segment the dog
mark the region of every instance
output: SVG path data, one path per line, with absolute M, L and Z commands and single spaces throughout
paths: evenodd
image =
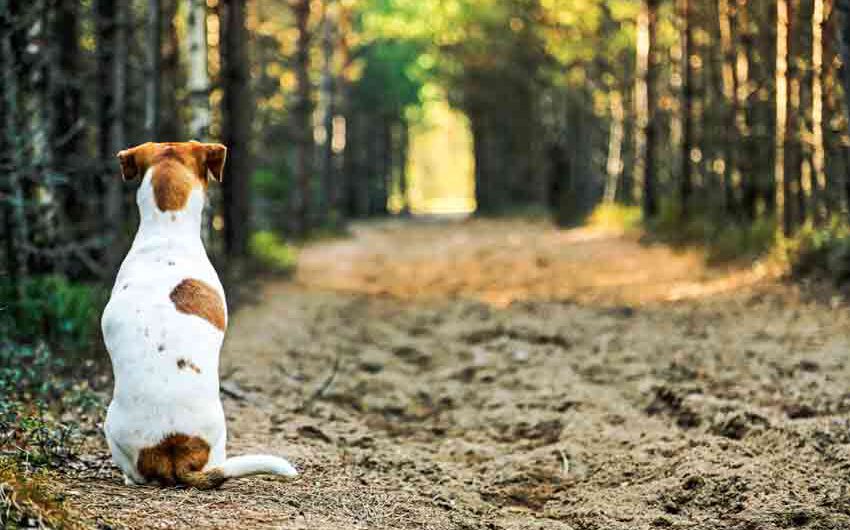
M 219 392 L 219 356 L 228 320 L 224 291 L 201 240 L 202 215 L 209 178 L 221 182 L 227 151 L 224 145 L 193 142 L 179 143 L 147 143 L 122 151 L 117 155 L 125 182 L 142 177 L 136 196 L 141 221 L 130 250 L 120 268 L 101 321 L 104 340 L 114 371 L 114 390 L 105 421 L 105 435 L 115 463 L 122 471 L 126 485 L 157 483 L 163 486 L 183 485 L 200 489 L 215 489 L 228 479 L 257 474 L 296 476 L 298 471 L 284 458 L 265 455 L 226 457 L 226 423 Z

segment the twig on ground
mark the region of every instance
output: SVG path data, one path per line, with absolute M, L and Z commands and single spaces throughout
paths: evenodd
M 315 401 L 324 395 L 327 390 L 333 383 L 339 371 L 341 363 L 341 354 L 339 351 L 336 356 L 332 370 L 329 376 L 322 385 L 318 387 L 311 396 L 302 403 L 297 412 L 305 412 L 309 411 Z
M 561 457 L 562 463 L 562 475 L 566 477 L 569 473 L 570 464 L 568 457 L 563 449 L 559 449 L 558 451 Z
M 220 388 L 221 392 L 235 399 L 242 401 L 248 400 L 248 394 L 239 387 L 235 382 L 231 381 L 222 381 Z

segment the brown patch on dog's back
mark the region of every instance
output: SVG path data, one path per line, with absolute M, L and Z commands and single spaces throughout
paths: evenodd
M 198 316 L 206 320 L 222 331 L 226 330 L 226 319 L 224 303 L 221 297 L 215 289 L 201 280 L 188 278 L 183 280 L 171 292 L 170 297 L 177 310 L 183 313 Z
M 187 482 L 184 477 L 201 471 L 209 459 L 210 447 L 208 443 L 199 437 L 176 433 L 166 437 L 155 446 L 142 449 L 139 454 L 137 461 L 138 472 L 148 481 L 155 481 L 165 486 L 173 486 L 179 483 Z

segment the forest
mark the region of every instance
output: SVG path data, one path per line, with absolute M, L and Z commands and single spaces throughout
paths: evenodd
M 850 267 L 850 1 L 837 0 L 0 0 L 0 528 L 292 527 L 297 528 L 840 528 L 850 524 L 850 503 L 843 488 L 850 408 L 842 383 L 850 373 L 846 295 Z M 201 237 L 225 288 L 232 318 L 221 362 L 222 395 L 238 449 L 281 446 L 307 471 L 305 479 L 244 481 L 217 493 L 170 490 L 157 498 L 124 492 L 104 446 L 101 427 L 113 382 L 100 328 L 101 312 L 138 227 L 137 183 L 123 181 L 116 153 L 141 143 L 193 141 L 223 143 L 228 149 L 223 179 L 209 186 Z M 778 468 L 799 457 L 783 483 Z

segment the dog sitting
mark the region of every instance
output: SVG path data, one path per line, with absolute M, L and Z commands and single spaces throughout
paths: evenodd
M 196 143 L 147 143 L 118 153 L 123 179 L 143 178 L 136 195 L 141 221 L 130 251 L 122 263 L 102 319 L 103 336 L 114 370 L 114 392 L 105 421 L 105 433 L 114 463 L 123 471 L 126 484 L 185 485 L 201 489 L 216 488 L 228 479 L 256 474 L 297 475 L 295 468 L 283 458 L 264 455 L 225 457 L 226 425 L 219 393 L 219 356 L 228 320 L 224 291 L 201 241 L 201 224 L 208 178 L 221 181 L 226 155 L 225 145 Z

